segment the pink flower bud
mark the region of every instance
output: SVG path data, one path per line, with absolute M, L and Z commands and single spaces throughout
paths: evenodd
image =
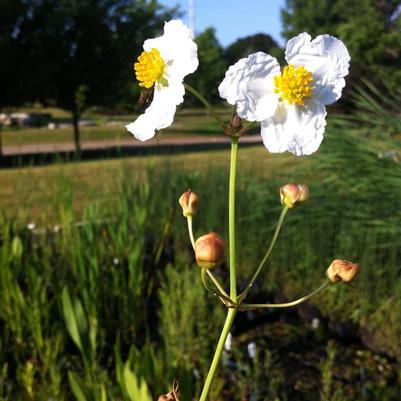
M 183 213 L 184 217 L 195 215 L 198 209 L 199 201 L 199 197 L 193 192 L 189 189 L 189 190 L 183 193 L 179 199 L 179 202 L 183 210 Z
M 200 267 L 206 269 L 213 268 L 219 264 L 223 259 L 225 251 L 225 243 L 223 238 L 217 234 L 212 232 L 198 238 L 195 243 L 195 255 L 197 263 Z
M 326 274 L 329 280 L 334 283 L 341 281 L 349 282 L 356 276 L 359 270 L 359 265 L 345 260 L 339 259 L 335 259 L 331 264 L 326 271 Z
M 298 184 L 293 183 L 284 185 L 280 189 L 280 193 L 281 203 L 289 208 L 296 207 L 306 202 L 309 198 L 309 190 L 307 186 L 303 184 Z

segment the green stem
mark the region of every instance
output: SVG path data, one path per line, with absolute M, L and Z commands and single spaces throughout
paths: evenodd
M 291 302 L 286 303 L 270 304 L 242 304 L 238 306 L 238 309 L 242 311 L 249 310 L 257 309 L 276 308 L 286 308 L 294 306 L 304 302 L 316 295 L 330 285 L 332 283 L 328 280 L 326 280 L 322 285 L 309 294 L 305 296 Z
M 232 326 L 237 310 L 235 309 L 230 309 L 228 312 L 225 323 L 222 330 L 216 349 L 209 371 L 205 381 L 204 385 L 199 401 L 206 401 L 212 382 L 213 378 L 219 362 L 226 340 Z
M 209 277 L 212 281 L 216 287 L 224 296 L 229 297 L 229 296 L 222 286 L 221 285 L 217 278 L 214 276 L 210 269 L 209 270 L 208 268 L 207 273 Z
M 192 216 L 190 215 L 187 216 L 188 230 L 192 246 L 195 251 L 195 242 L 193 233 L 192 220 Z
M 236 168 L 238 144 L 238 137 L 232 137 L 231 142 L 231 159 L 230 168 L 229 191 L 229 244 L 230 266 L 230 298 L 235 304 L 237 300 L 236 279 L 236 269 L 235 246 L 235 195 L 236 173 Z M 229 332 L 233 324 L 237 309 L 233 308 L 228 310 L 227 317 L 220 336 L 211 365 L 209 369 L 199 401 L 206 401 L 208 396 L 214 375 L 216 370 Z
M 221 285 L 217 279 L 209 269 L 207 269 L 207 273 L 214 284 L 218 290 L 219 293 L 214 292 L 207 284 L 206 275 L 205 269 L 202 269 L 201 274 L 202 282 L 205 288 L 214 295 L 215 295 L 225 300 L 225 304 L 228 304 L 232 306 L 236 304 L 231 301 L 231 300 L 226 292 Z M 187 219 L 189 236 L 191 241 L 192 246 L 195 252 L 195 244 L 193 232 L 192 221 L 192 216 L 188 214 Z
M 217 293 L 209 287 L 208 283 L 207 282 L 206 272 L 208 269 L 201 268 L 201 279 L 205 289 L 214 295 L 220 298 L 221 301 L 227 306 L 234 308 L 236 305 L 228 296 L 221 293 Z
M 230 297 L 235 303 L 237 299 L 236 276 L 236 259 L 235 236 L 235 198 L 236 176 L 236 168 L 238 145 L 238 137 L 232 137 L 231 142 L 231 156 L 230 169 L 229 192 L 229 250 L 230 278 Z
M 284 206 L 281 212 L 275 231 L 272 240 L 266 253 L 264 257 L 260 263 L 257 269 L 244 291 L 239 295 L 238 300 L 240 302 L 245 299 L 250 289 L 253 285 L 264 265 L 271 253 L 277 240 L 279 234 L 287 212 L 289 207 Z
M 223 127 L 225 127 L 225 123 L 224 122 L 217 113 L 211 105 L 205 98 L 202 94 L 201 94 L 195 89 L 186 83 L 184 83 L 184 86 L 186 90 L 187 90 L 197 98 L 206 108 L 214 117 L 219 124 Z

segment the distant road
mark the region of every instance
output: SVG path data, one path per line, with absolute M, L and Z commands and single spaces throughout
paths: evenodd
M 81 145 L 81 152 L 79 156 L 76 155 L 74 144 L 70 143 L 45 143 L 4 146 L 2 154 L 0 157 L 0 167 L 5 168 L 46 165 L 61 162 L 65 162 L 127 157 L 156 154 L 170 154 L 186 152 L 192 152 L 223 149 L 229 148 L 230 144 L 230 138 L 224 135 L 216 136 L 183 136 L 171 137 L 160 135 L 158 138 L 144 142 L 140 142 L 134 138 L 125 140 L 84 141 Z M 262 143 L 261 135 L 246 135 L 240 138 L 240 143 L 244 146 L 252 146 Z
M 134 138 L 126 140 L 112 140 L 86 141 L 81 143 L 82 151 L 102 151 L 122 148 L 126 150 L 152 150 L 150 149 L 160 150 L 163 148 L 171 148 L 177 146 L 182 150 L 186 149 L 190 150 L 199 146 L 206 146 L 211 148 L 216 147 L 220 147 L 230 143 L 230 138 L 222 135 L 218 136 L 205 136 L 171 137 L 164 137 L 162 135 L 145 142 L 141 142 Z M 74 152 L 75 148 L 73 143 L 40 143 L 36 144 L 25 144 L 19 145 L 3 146 L 2 155 L 7 156 L 32 155 L 47 154 L 70 153 Z M 256 144 L 262 142 L 260 135 L 246 135 L 239 140 L 244 144 Z

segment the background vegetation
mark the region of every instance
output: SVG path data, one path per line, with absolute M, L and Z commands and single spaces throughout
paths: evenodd
M 194 222 L 197 236 L 213 230 L 227 238 L 227 180 L 229 152 L 212 150 L 204 152 L 71 163 L 1 169 L 0 177 L 0 400 L 149 401 L 170 390 L 174 377 L 180 381 L 181 399 L 187 401 L 199 393 L 223 318 L 224 308 L 202 289 L 186 231 L 186 223 L 176 201 L 189 186 L 201 197 L 201 209 Z M 287 38 L 305 29 L 313 35 L 329 32 L 346 41 L 352 56 L 351 86 L 338 110 L 340 115 L 329 120 L 327 134 L 319 153 L 310 158 L 268 154 L 263 146 L 243 148 L 240 141 L 238 201 L 239 285 L 243 286 L 264 253 L 280 211 L 278 188 L 288 182 L 306 182 L 311 190 L 311 203 L 290 212 L 272 259 L 251 294 L 252 303 L 289 300 L 308 292 L 324 280 L 324 271 L 334 257 L 360 262 L 362 274 L 350 285 L 336 285 L 309 303 L 286 312 L 241 313 L 232 331 L 232 347 L 227 346 L 211 399 L 241 401 L 399 401 L 401 397 L 401 227 L 400 64 L 400 3 L 395 1 L 288 1 L 282 17 Z M 59 122 L 84 115 L 99 124 L 82 130 L 82 140 L 124 140 L 122 125 L 131 120 L 138 91 L 132 78 L 132 64 L 145 38 L 159 34 L 165 19 L 179 15 L 179 10 L 162 8 L 156 1 L 103 1 L 3 0 L 0 16 L 0 80 L 2 91 L 0 106 L 6 111 L 36 104 L 60 107 L 51 109 Z M 218 103 L 216 88 L 228 65 L 253 51 L 262 50 L 277 56 L 283 52 L 268 35 L 262 34 L 241 39 L 224 49 L 218 42 L 213 27 L 197 35 L 201 68 L 189 81 L 212 101 Z M 218 133 L 209 115 L 192 108 L 181 110 L 174 125 L 162 135 L 169 136 Z M 62 128 L 54 130 L 2 130 L 3 146 L 70 141 L 72 129 Z M 225 264 L 215 271 L 227 285 L 229 271 Z M 228 119 L 229 111 L 221 107 L 220 114 Z

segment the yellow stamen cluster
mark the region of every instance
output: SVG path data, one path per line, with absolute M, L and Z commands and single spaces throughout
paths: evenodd
M 154 85 L 155 81 L 159 80 L 162 76 L 164 71 L 165 64 L 162 58 L 158 49 L 154 48 L 149 51 L 144 51 L 138 58 L 138 62 L 134 64 L 135 71 L 137 80 L 139 81 L 139 85 L 146 88 L 150 88 Z
M 302 66 L 298 67 L 295 67 L 291 64 L 284 68 L 281 75 L 274 77 L 275 89 L 274 88 L 275 93 L 279 93 L 282 100 L 287 102 L 290 105 L 295 104 L 304 106 L 305 98 L 310 97 L 313 89 L 312 84 L 313 80 L 312 73 L 308 71 Z

